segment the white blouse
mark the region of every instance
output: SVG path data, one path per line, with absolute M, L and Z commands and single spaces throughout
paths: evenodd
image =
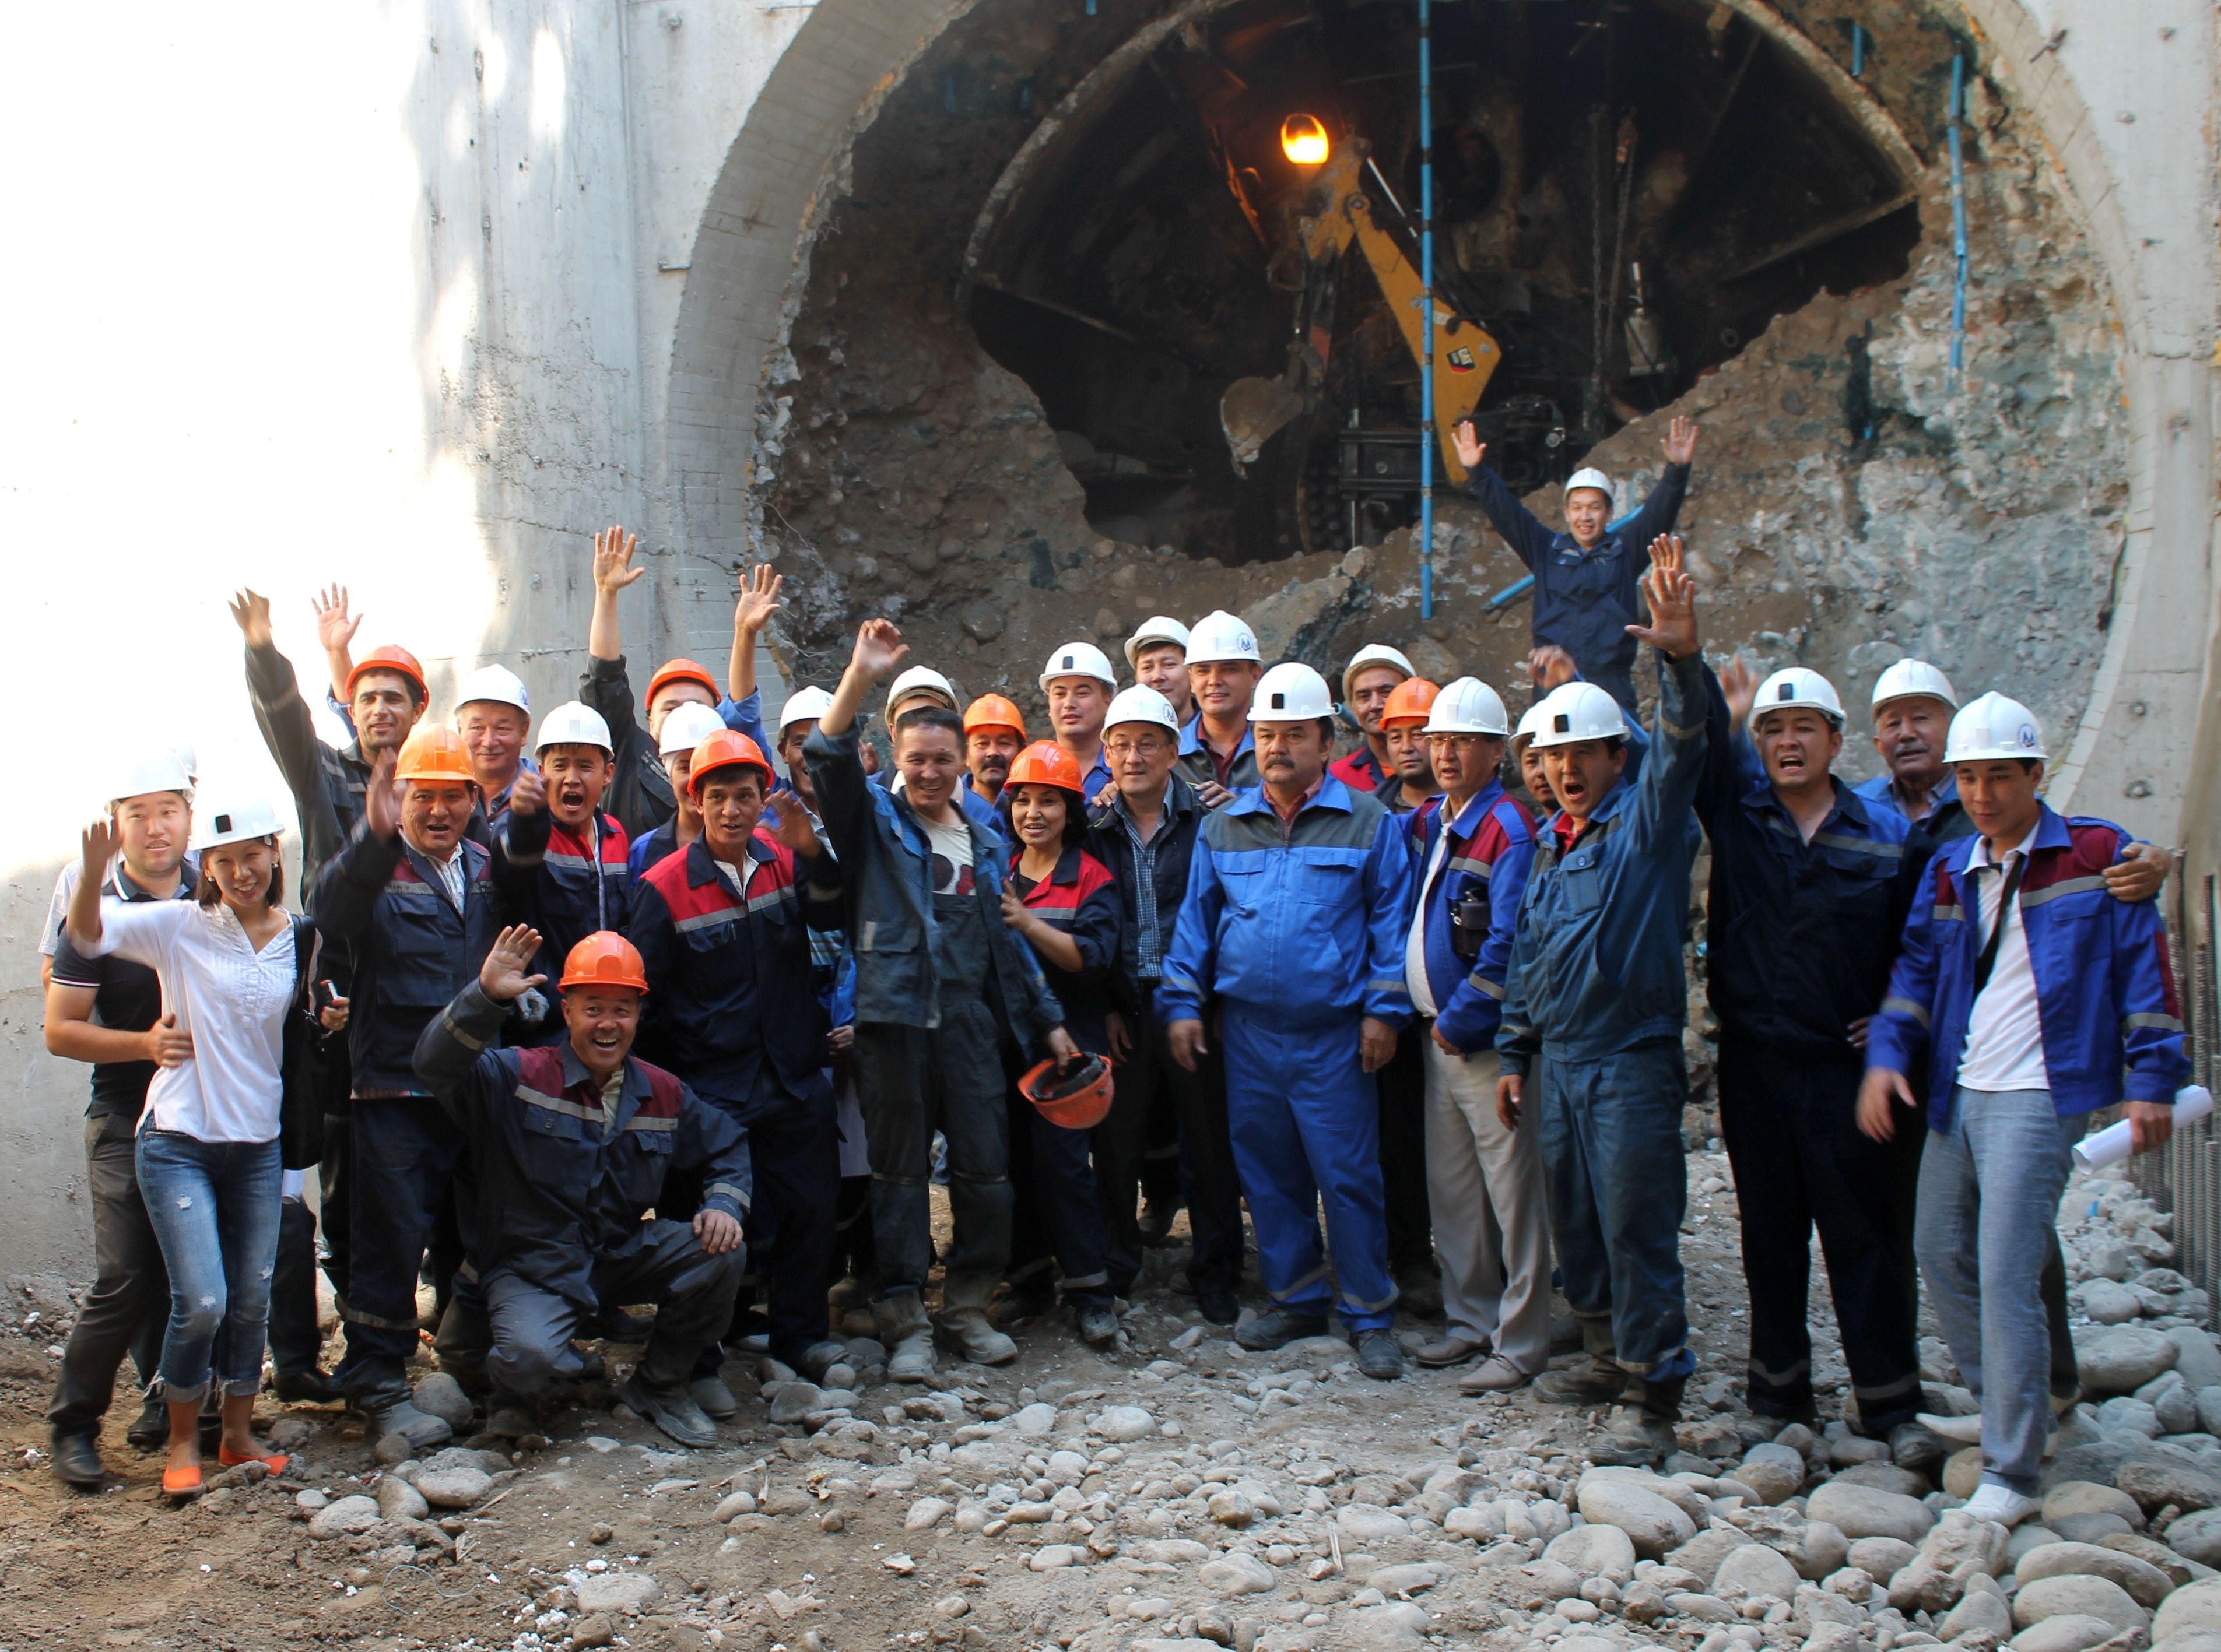
M 285 1025 L 297 988 L 292 924 L 289 921 L 258 951 L 227 905 L 204 908 L 191 901 L 128 903 L 109 896 L 101 901 L 103 936 L 86 956 L 115 954 L 155 969 L 161 985 L 163 1008 L 194 1041 L 193 1058 L 155 1072 L 141 1123 L 209 1142 L 264 1143 L 280 1135 Z

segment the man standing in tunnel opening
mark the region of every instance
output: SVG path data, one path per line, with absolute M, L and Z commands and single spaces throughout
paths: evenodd
M 1467 486 L 1499 533 L 1533 574 L 1532 635 L 1536 645 L 1558 645 L 1572 655 L 1583 678 L 1601 686 L 1631 713 L 1636 703 L 1631 672 L 1637 648 L 1626 627 L 1637 620 L 1636 595 L 1648 559 L 1644 547 L 1674 527 L 1687 488 L 1700 427 L 1686 416 L 1675 416 L 1661 444 L 1667 466 L 1641 509 L 1616 527 L 1610 521 L 1615 501 L 1611 480 L 1597 468 L 1583 467 L 1569 479 L 1563 496 L 1567 531 L 1555 533 L 1514 497 L 1498 475 L 1480 467 L 1486 450 L 1470 419 L 1455 428 L 1455 455 L 1469 473 Z

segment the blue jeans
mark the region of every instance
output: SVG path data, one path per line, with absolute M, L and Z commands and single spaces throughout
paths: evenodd
M 1986 1092 L 1958 1088 L 1947 1129 L 1930 1133 L 1920 1165 L 1915 1246 L 1940 1327 L 1971 1392 L 1982 1404 L 1983 1480 L 2028 1495 L 2036 1491 L 2051 1418 L 2049 1400 L 2052 1333 L 2037 1282 L 2049 1256 L 2073 1146 L 2087 1120 L 2080 1116 L 2061 1119 L 2046 1091 Z
M 139 1133 L 136 1149 L 137 1181 L 169 1273 L 171 1305 L 160 1368 L 161 1398 L 172 1404 L 195 1403 L 205 1394 L 213 1372 L 228 1395 L 253 1395 L 260 1390 L 270 1299 L 281 1225 L 282 1167 L 279 1142 L 249 1144 L 207 1142 L 149 1126 Z

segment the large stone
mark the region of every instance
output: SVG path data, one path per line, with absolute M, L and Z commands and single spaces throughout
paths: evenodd
M 2181 1633 L 2199 1630 L 2221 1631 L 2221 1578 L 2201 1580 L 2173 1592 L 2159 1608 L 2150 1628 L 2155 1643 Z
M 1212 1552 L 1205 1544 L 1192 1539 L 1178 1538 L 1146 1540 L 1138 1545 L 1139 1557 L 1146 1562 L 1157 1565 L 1181 1565 L 1206 1561 Z
M 1156 1424 L 1149 1412 L 1139 1406 L 1117 1406 L 1105 1408 L 1092 1425 L 1095 1432 L 1115 1443 L 1125 1443 L 1138 1440 L 1154 1431 Z
M 2091 1320 L 2102 1325 L 2118 1325 L 2141 1318 L 2144 1307 L 2137 1293 L 2127 1285 L 2104 1280 L 2093 1280 L 2081 1288 L 2083 1309 Z
M 2149 1624 L 2151 1616 L 2118 1584 L 2099 1576 L 2069 1574 L 2052 1576 L 2023 1586 L 2015 1595 L 2013 1613 L 2016 1627 L 2024 1630 L 2055 1616 L 2086 1616 L 2099 1618 L 2119 1631 L 2143 1631 Z
M 1009 1425 L 1012 1431 L 1019 1435 L 1029 1437 L 1048 1435 L 1054 1427 L 1057 1408 L 1042 1401 L 1022 1407 L 1010 1418 Z
M 1808 1468 L 1801 1454 L 1787 1447 L 1765 1441 L 1751 1448 L 1733 1476 L 1751 1489 L 1763 1503 L 1772 1506 L 1780 1504 L 1802 1489 Z
M 1917 1543 L 1934 1524 L 1934 1515 L 1926 1505 L 1914 1499 L 1868 1487 L 1831 1481 L 1816 1490 L 1807 1504 L 1809 1518 L 1834 1524 L 1849 1539 L 1886 1536 Z
M 2059 1516 L 2050 1529 L 2056 1538 L 2065 1541 L 2100 1543 L 2110 1537 L 2125 1533 L 2133 1529 L 2125 1518 L 2111 1512 Z
M 459 1437 L 469 1432 L 475 1416 L 474 1404 L 454 1375 L 443 1371 L 430 1374 L 414 1386 L 414 1402 L 419 1408 L 446 1421 Z
M 2208 1567 L 2221 1567 L 2221 1509 L 2211 1509 L 2186 1515 L 2169 1524 L 2163 1537 L 2168 1545 L 2184 1558 Z
M 2179 1350 L 2174 1368 L 2181 1374 L 2187 1388 L 2195 1395 L 2210 1387 L 2221 1386 L 2221 1343 L 2210 1332 L 2192 1325 L 2171 1327 L 2164 1334 Z
M 2143 1607 L 2155 1608 L 2173 1587 L 2168 1576 L 2157 1568 L 2124 1552 L 2085 1543 L 2063 1542 L 2038 1548 L 2022 1559 L 2016 1573 L 2023 1587 L 2049 1577 L 2079 1575 L 2101 1577 L 2119 1586 Z
M 1364 1543 L 1410 1536 L 1410 1528 L 1405 1518 L 1375 1505 L 1352 1503 L 1337 1509 L 1335 1520 L 1345 1537 Z
M 2193 1628 L 2180 1630 L 2154 1643 L 2150 1652 L 2221 1652 L 2221 1630 L 2202 1628 Z
M 798 1380 L 779 1384 L 772 1395 L 767 1415 L 773 1424 L 784 1424 L 798 1422 L 811 1413 L 825 1409 L 824 1391 L 815 1384 Z
M 1630 1535 L 1615 1525 L 1594 1522 L 1573 1529 L 1552 1539 L 1542 1553 L 1543 1558 L 1566 1566 L 1586 1578 L 1617 1574 L 1620 1580 L 1631 1578 L 1638 1558 Z
M 1763 1544 L 1751 1544 L 1733 1552 L 1723 1559 L 1712 1580 L 1712 1592 L 1728 1598 L 1738 1590 L 1744 1596 L 1773 1595 L 1786 1601 L 1793 1597 L 1801 1580 L 1796 1570 L 1784 1556 Z
M 1444 1518 L 1442 1529 L 1452 1537 L 1485 1543 L 1493 1542 L 1504 1536 L 1504 1521 L 1492 1504 L 1450 1510 Z
M 2112 1484 L 2120 1468 L 2137 1454 L 2142 1444 L 2138 1440 L 2115 1438 L 2061 1443 L 2054 1456 L 2044 1462 L 2041 1485 L 2046 1492 L 2059 1484 L 2072 1481 Z
M 1942 1611 L 1957 1602 L 1975 1576 L 1995 1576 L 2001 1565 L 2006 1537 L 2001 1526 L 1977 1520 L 1961 1511 L 1949 1512 L 1923 1541 L 1912 1562 L 1889 1579 L 1889 1604 L 1909 1614 L 1917 1611 Z
M 1584 1471 L 1580 1483 L 1594 1481 L 1635 1486 L 1665 1498 L 1688 1516 L 1696 1529 L 1702 1530 L 1711 1518 L 1711 1501 L 1686 1481 L 1659 1474 L 1645 1468 L 1621 1466 L 1598 1466 Z
M 2008 1643 L 2014 1652 L 2083 1652 L 2118 1637 L 2124 1633 L 2104 1618 L 2087 1615 L 2065 1614 L 2051 1617 L 2017 1634 Z
M 1413 1562 L 1377 1568 L 1366 1575 L 1365 1585 L 1391 1597 L 1405 1597 L 1433 1587 L 1442 1580 L 1443 1568 L 1432 1563 Z
M 1924 1497 L 1931 1487 L 1927 1476 L 1887 1461 L 1870 1460 L 1860 1462 L 1833 1477 L 1839 1481 L 1917 1498 Z M 1878 1443 L 1868 1441 L 1861 1443 L 1873 1444 Z
M 581 1614 L 601 1611 L 638 1613 L 659 1599 L 661 1591 L 657 1579 L 648 1573 L 614 1571 L 585 1576 L 576 1587 L 577 1611 Z
M 2083 1385 L 2095 1394 L 2130 1393 L 2175 1364 L 2181 1350 L 2162 1332 L 2124 1325 L 2089 1340 L 2078 1351 L 2078 1368 Z
M 465 1467 L 426 1469 L 418 1478 L 416 1485 L 424 1499 L 435 1508 L 468 1509 L 484 1498 L 492 1487 L 492 1477 L 481 1469 Z
M 1848 1563 L 1866 1572 L 1869 1576 L 1885 1582 L 1913 1561 L 1917 1552 L 1915 1545 L 1897 1538 L 1868 1537 L 1849 1543 L 1847 1554 Z
M 1942 1481 L 1943 1489 L 1948 1496 L 1963 1500 L 1971 1498 L 1980 1485 L 1982 1470 L 1982 1451 L 1979 1446 L 1971 1446 L 1955 1452 L 1945 1461 Z
M 1664 1557 L 1667 1564 L 1685 1570 L 1695 1576 L 1703 1588 L 1710 1589 L 1718 1568 L 1727 1555 L 1755 1542 L 1749 1536 L 1732 1527 L 1722 1526 L 1707 1529 Z
M 2195 1580 L 2198 1571 L 2187 1559 L 2159 1540 L 2141 1533 L 2112 1536 L 2098 1546 L 2133 1556 L 2155 1567 L 2168 1578 L 2172 1587 L 2182 1587 Z
M 313 1516 L 308 1524 L 311 1536 L 322 1540 L 365 1532 L 383 1519 L 379 1503 L 368 1495 L 350 1495 L 330 1502 Z
M 1759 1540 L 1784 1556 L 1801 1578 L 1814 1581 L 1824 1580 L 1844 1566 L 1850 1543 L 1845 1535 L 1834 1524 L 1822 1519 L 1805 1520 L 1783 1531 L 1753 1530 Z
M 929 1496 L 917 1500 L 910 1506 L 904 1518 L 904 1529 L 906 1532 L 932 1530 L 952 1512 L 953 1506 L 947 1499 Z
M 428 1502 L 417 1488 L 397 1476 L 389 1475 L 381 1479 L 377 1489 L 377 1506 L 381 1517 L 388 1522 L 423 1519 L 429 1512 Z
M 1944 1641 L 1952 1641 L 1967 1633 L 1981 1630 L 1993 1635 L 2001 1642 L 2012 1636 L 2013 1626 L 2010 1604 L 2001 1593 L 1987 1590 L 1970 1590 L 1941 1622 L 1935 1632 Z
M 1638 1555 L 1656 1560 L 1693 1538 L 1696 1524 L 1681 1509 L 1664 1496 L 1637 1485 L 1585 1476 L 1579 1493 L 1580 1510 L 1586 1520 L 1615 1526 L 1628 1535 Z
M 2162 1446 L 2153 1446 L 2122 1467 L 2114 1483 L 2148 1512 L 2172 1504 L 2187 1512 L 2221 1506 L 2221 1479 L 2196 1464 L 2188 1453 Z
M 2005 1548 L 2005 1564 L 2007 1570 L 2012 1570 L 2022 1557 L 2037 1547 L 2066 1540 L 2058 1533 L 2042 1524 L 2029 1521 L 2015 1527 L 2009 1535 Z
M 1236 1551 L 1204 1565 L 1198 1574 L 1204 1586 L 1223 1594 L 1236 1596 L 1271 1592 L 1278 1579 L 1269 1567 L 1252 1556 Z
M 2100 1513 L 2118 1515 L 2133 1528 L 2142 1527 L 2144 1517 L 2135 1499 L 2112 1485 L 2086 1481 L 2066 1481 L 2055 1484 L 2046 1492 L 2042 1503 L 2042 1517 L 2047 1524 L 2066 1516 Z

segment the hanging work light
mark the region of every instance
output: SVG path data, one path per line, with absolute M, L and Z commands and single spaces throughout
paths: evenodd
M 1280 131 L 1280 144 L 1287 160 L 1299 165 L 1311 166 L 1323 164 L 1329 158 L 1330 144 L 1325 126 L 1317 116 L 1298 112 L 1285 118 Z

